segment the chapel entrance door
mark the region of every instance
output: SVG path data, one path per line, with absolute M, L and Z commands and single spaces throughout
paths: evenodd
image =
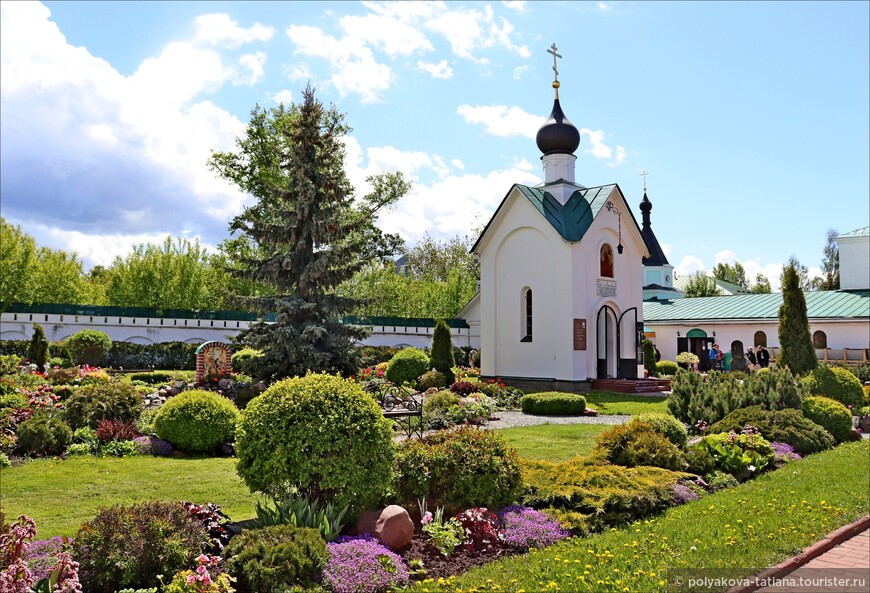
M 597 359 L 596 378 L 601 379 L 617 377 L 617 317 L 615 312 L 609 305 L 604 305 L 598 311 L 596 325 L 596 345 Z

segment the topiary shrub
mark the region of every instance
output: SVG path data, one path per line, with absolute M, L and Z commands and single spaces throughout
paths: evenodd
M 455 376 L 452 369 L 455 365 L 454 353 L 451 333 L 449 328 L 443 319 L 439 319 L 436 324 L 433 335 L 430 357 L 431 366 L 437 371 L 443 373 L 446 379 L 445 385 L 452 384 L 455 380 Z
M 863 392 L 861 383 L 855 375 L 847 369 L 839 367 L 818 366 L 800 380 L 810 395 L 827 397 L 839 402 L 856 412 L 863 404 Z
M 418 380 L 418 388 L 423 391 L 433 388 L 440 388 L 445 387 L 448 383 L 447 376 L 442 372 L 435 370 L 431 370 L 420 376 Z
M 834 437 L 824 428 L 803 415 L 802 411 L 789 408 L 772 412 L 757 405 L 736 410 L 706 430 L 711 434 L 733 432 L 740 433 L 748 425 L 755 427 L 764 438 L 771 442 L 783 442 L 791 445 L 799 455 L 807 455 L 829 449 L 836 444 Z
M 387 380 L 399 385 L 416 380 L 421 375 L 430 369 L 430 361 L 426 353 L 419 349 L 415 348 L 405 348 L 394 355 L 387 366 L 386 375 Z
M 815 423 L 825 428 L 834 438 L 839 443 L 847 441 L 851 438 L 852 428 L 852 415 L 848 408 L 841 403 L 829 398 L 817 396 L 813 396 L 803 399 L 802 409 L 804 416 L 808 418 Z
M 167 441 L 179 450 L 190 453 L 211 453 L 219 450 L 223 442 L 233 440 L 236 424 L 240 417 L 240 412 L 230 400 L 215 392 L 200 390 L 189 390 L 169 399 L 159 410 L 154 420 L 154 428 L 158 437 Z
M 688 466 L 680 449 L 664 436 L 656 431 L 652 425 L 641 422 L 631 422 L 626 424 L 615 426 L 599 435 L 592 453 L 595 458 L 626 467 L 651 466 L 677 471 L 685 470 Z
M 441 431 L 420 439 L 409 439 L 400 444 L 396 462 L 394 486 L 398 498 L 405 504 L 414 505 L 419 498 L 425 498 L 431 507 L 442 506 L 450 513 L 476 506 L 499 508 L 514 502 L 523 488 L 517 452 L 497 432 L 468 427 L 455 430 Z
M 681 422 L 669 414 L 659 413 L 644 413 L 632 417 L 631 422 L 643 422 L 650 425 L 656 432 L 664 436 L 679 448 L 683 448 L 686 444 L 688 437 L 687 429 Z
M 389 486 L 395 453 L 392 441 L 393 432 L 390 421 L 385 419 L 378 404 L 355 382 L 328 375 L 312 374 L 305 377 L 289 379 L 276 383 L 249 403 L 237 427 L 236 434 L 237 471 L 251 490 L 263 492 L 277 499 L 287 498 L 296 490 L 311 501 L 334 502 L 338 506 L 346 505 L 354 511 L 375 503 Z
M 132 422 L 138 419 L 144 407 L 142 399 L 135 387 L 126 383 L 114 382 L 107 384 L 100 383 L 84 386 L 79 389 L 68 398 L 64 404 L 64 419 L 75 429 L 87 426 L 95 429 L 102 420 L 116 419 L 127 422 Z
M 655 346 L 650 340 L 644 339 L 643 344 L 643 365 L 649 376 L 652 377 L 656 376 L 657 372 L 657 363 L 655 357 Z
M 73 556 L 80 563 L 79 576 L 84 590 L 90 593 L 111 593 L 125 587 L 150 587 L 159 585 L 159 575 L 171 575 L 193 564 L 195 559 L 209 544 L 205 529 L 181 504 L 156 501 L 149 501 L 126 506 L 118 506 L 101 510 L 95 519 L 81 526 L 73 541 Z
M 250 374 L 250 366 L 253 360 L 262 356 L 262 351 L 250 347 L 246 347 L 234 352 L 231 356 L 231 362 L 232 370 L 238 373 Z
M 790 408 L 799 409 L 804 390 L 788 368 L 774 368 L 764 372 L 757 372 L 746 375 L 742 373 L 711 373 L 705 378 L 699 373 L 677 373 L 672 382 L 672 391 L 667 400 L 669 412 L 679 420 L 690 425 L 695 425 L 700 419 L 710 425 L 723 418 L 732 411 L 753 405 L 760 405 L 766 409 L 775 410 Z
M 520 401 L 521 408 L 524 413 L 535 415 L 571 416 L 582 415 L 585 409 L 586 401 L 584 397 L 576 394 L 557 392 L 544 392 L 538 393 L 528 394 L 522 397 Z
M 27 355 L 31 363 L 36 364 L 40 370 L 44 369 L 47 360 L 50 356 L 48 339 L 47 341 L 44 331 L 41 325 L 35 323 L 33 326 L 33 332 L 32 337 L 27 349 Z
M 679 366 L 676 362 L 667 360 L 662 360 L 656 363 L 656 372 L 658 376 L 672 376 L 676 375 L 678 370 L 679 370 Z
M 329 555 L 326 544 L 318 531 L 308 528 L 298 528 L 291 525 L 274 525 L 263 528 L 246 530 L 231 540 L 225 551 L 227 573 L 236 578 L 236 588 L 239 593 L 280 593 L 293 586 L 307 587 L 316 583 L 326 565 Z
M 63 345 L 76 365 L 86 364 L 90 366 L 97 366 L 105 356 L 113 343 L 106 333 L 101 331 L 87 329 L 79 332 L 67 338 L 63 343 Z
M 36 456 L 60 454 L 72 441 L 72 430 L 68 424 L 55 417 L 49 417 L 43 414 L 38 414 L 31 417 L 19 424 L 16 431 L 18 448 L 24 453 Z

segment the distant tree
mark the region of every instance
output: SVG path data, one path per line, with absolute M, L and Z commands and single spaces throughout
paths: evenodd
M 349 130 L 342 115 L 333 107 L 326 110 L 309 86 L 303 93 L 302 104 L 266 109 L 255 107 L 244 138 L 236 139 L 237 152 L 214 152 L 208 165 L 222 177 L 257 199 L 231 222 L 230 230 L 250 239 L 253 250 L 231 272 L 236 277 L 274 287 L 275 295 L 239 297 L 259 313 L 277 312 L 276 323 L 257 322 L 237 336 L 236 342 L 264 352 L 251 364 L 251 372 L 264 380 L 304 374 L 308 371 L 350 374 L 356 371 L 355 343 L 366 334 L 361 328 L 341 324 L 341 316 L 354 308 L 355 298 L 336 295 L 336 289 L 369 262 L 378 261 L 400 250 L 401 238 L 383 233 L 375 224 L 379 212 L 395 203 L 411 187 L 400 174 L 386 174 L 369 178 L 373 193 L 356 198 L 344 170 L 345 149 L 341 139 Z
M 14 302 L 32 303 L 32 272 L 36 262 L 36 241 L 29 235 L 22 231 L 21 227 L 7 223 L 4 218 L 0 217 L 0 308 L 4 309 Z
M 69 253 L 64 251 L 41 247 L 36 254 L 37 263 L 32 271 L 31 282 L 31 301 L 37 303 L 80 304 L 85 302 L 87 293 L 86 284 L 83 277 L 83 267 L 81 262 L 74 253 Z
M 50 355 L 49 350 L 49 343 L 45 335 L 44 330 L 41 325 L 34 323 L 32 337 L 27 349 L 27 355 L 30 362 L 37 365 L 40 370 L 44 369 L 45 364 Z
M 782 284 L 782 292 L 783 302 L 779 310 L 779 319 L 778 334 L 780 345 L 780 352 L 776 361 L 777 367 L 788 367 L 795 375 L 801 375 L 815 368 L 819 364 L 813 345 L 808 322 L 806 301 L 800 285 L 800 277 L 796 265 L 787 265 L 783 273 Z
M 406 253 L 408 269 L 414 278 L 425 279 L 446 282 L 452 273 L 458 272 L 476 283 L 480 276 L 479 264 L 470 252 L 472 244 L 471 237 L 467 235 L 463 237 L 457 236 L 447 241 L 439 241 L 426 234 L 419 242 Z
M 837 240 L 838 232 L 834 229 L 829 229 L 827 232 L 821 269 L 823 276 L 819 286 L 819 290 L 826 291 L 835 290 L 839 290 L 840 286 L 839 257 L 839 250 Z
M 85 295 L 83 299 L 85 303 L 93 305 L 108 305 L 106 294 L 111 278 L 111 271 L 102 265 L 95 265 L 89 272 L 84 275 L 84 289 Z
M 700 272 L 696 272 L 689 279 L 685 289 L 685 297 L 689 298 L 694 297 L 698 297 L 717 296 L 721 294 L 721 291 L 716 283 L 715 279 Z
M 455 376 L 452 370 L 455 364 L 453 345 L 451 333 L 449 327 L 443 319 L 439 319 L 434 330 L 430 358 L 431 365 L 434 369 L 444 374 L 447 379 L 448 384 L 452 384 L 455 380 Z
M 780 278 L 780 286 L 783 286 L 784 282 L 784 277 L 786 270 L 790 267 L 794 268 L 798 277 L 798 282 L 799 288 L 803 291 L 812 291 L 817 289 L 821 279 L 819 278 L 810 279 L 807 266 L 803 266 L 793 254 L 789 258 L 787 263 L 783 266 Z
M 752 293 L 761 294 L 768 294 L 772 293 L 772 288 L 769 280 L 767 276 L 759 272 L 756 276 L 755 283 L 752 285 L 751 290 Z
M 744 268 L 740 262 L 736 262 L 732 265 L 725 263 L 716 264 L 713 269 L 713 276 L 718 279 L 745 288 L 749 288 L 746 277 L 746 273 Z

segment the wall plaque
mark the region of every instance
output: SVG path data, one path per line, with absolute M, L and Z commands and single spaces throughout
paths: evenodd
M 611 280 L 597 280 L 597 296 L 602 297 L 616 297 L 616 282 Z
M 586 349 L 587 334 L 586 329 L 586 319 L 573 319 L 573 349 L 576 351 L 585 351 Z

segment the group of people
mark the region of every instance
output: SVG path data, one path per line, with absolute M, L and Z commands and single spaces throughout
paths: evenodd
M 746 353 L 746 358 L 748 361 L 751 369 L 755 370 L 768 367 L 770 362 L 770 354 L 764 346 L 759 345 L 755 347 L 755 352 L 751 346 Z M 725 371 L 725 356 L 720 348 L 718 343 L 714 343 L 712 347 L 708 352 L 708 357 L 711 370 Z
M 769 366 L 770 360 L 770 354 L 764 346 L 758 345 L 754 352 L 752 347 L 748 348 L 746 355 L 746 357 L 753 369 L 766 368 Z

